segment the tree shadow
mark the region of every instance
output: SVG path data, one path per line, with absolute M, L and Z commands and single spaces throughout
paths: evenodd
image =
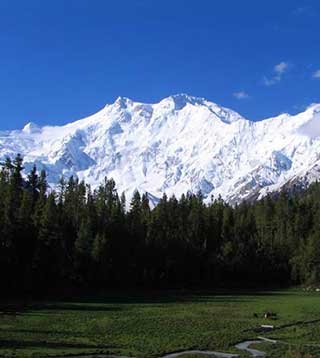
M 0 314 L 10 315 L 14 316 L 26 312 L 35 314 L 44 310 L 46 314 L 57 311 L 117 312 L 130 309 L 126 305 L 136 304 L 147 305 L 178 303 L 201 303 L 205 302 L 210 303 L 249 303 L 260 297 L 279 297 L 284 296 L 288 293 L 282 290 L 264 291 L 254 290 L 216 290 L 212 291 L 204 290 L 195 290 L 153 291 L 125 292 L 118 292 L 105 294 L 91 295 L 83 295 L 79 297 L 72 297 L 60 300 L 54 299 L 49 301 L 21 303 L 4 303 L 0 304 Z
M 205 291 L 191 291 L 187 290 L 185 291 L 152 291 L 133 293 L 112 294 L 93 296 L 84 296 L 71 299 L 70 301 L 89 304 L 105 304 L 116 305 L 137 304 L 158 304 L 183 303 L 224 302 L 236 303 L 239 302 L 250 302 L 254 300 L 258 297 L 272 297 L 270 296 L 278 297 L 284 294 L 281 290 L 270 291 L 246 290 L 237 291 L 227 290 Z
M 110 306 L 103 305 L 99 303 L 90 302 L 86 303 L 72 302 L 48 302 L 40 303 L 36 302 L 23 305 L 12 304 L 12 303 L 0 305 L 0 315 L 12 316 L 13 317 L 28 312 L 40 311 L 45 311 L 46 314 L 56 311 L 80 311 L 103 312 L 117 312 L 123 309 L 119 306 L 114 305 Z
M 92 302 L 83 303 L 73 302 L 62 302 L 60 303 L 38 303 L 32 304 L 28 306 L 28 310 L 36 311 L 40 310 L 51 311 L 81 311 L 102 312 L 117 312 L 122 310 L 122 308 L 114 305 L 110 306 L 106 306 Z
M 32 347 L 36 348 L 40 348 L 63 349 L 70 348 L 77 349 L 114 349 L 117 347 L 106 345 L 94 345 L 77 343 L 61 342 L 36 341 L 15 340 L 11 339 L 0 339 L 0 346 L 2 349 L 11 348 L 28 348 Z
M 40 330 L 32 329 L 21 329 L 5 328 L 0 328 L 0 332 L 8 333 L 23 334 L 27 333 L 28 334 L 36 334 L 51 335 L 55 335 L 74 336 L 79 336 L 83 335 L 83 332 L 74 331 L 74 330 L 70 331 L 62 330 L 44 330 L 38 329 Z

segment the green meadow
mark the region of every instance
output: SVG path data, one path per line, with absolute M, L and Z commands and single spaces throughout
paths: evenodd
M 57 357 L 88 354 L 114 354 L 132 357 L 159 357 L 166 353 L 195 349 L 239 353 L 241 357 L 250 356 L 236 350 L 234 345 L 239 342 L 262 336 L 279 340 L 278 344 L 265 343 L 257 345 L 257 349 L 266 351 L 270 357 L 301 357 L 305 354 L 320 358 L 320 293 L 297 290 L 280 290 L 267 292 L 225 293 L 157 293 L 141 295 L 112 295 L 105 297 L 44 302 L 30 302 L 26 304 L 1 303 L 0 326 L 0 357 Z M 267 333 L 258 333 L 251 329 L 266 323 L 280 328 Z M 274 312 L 277 316 L 273 319 L 263 318 L 264 312 Z

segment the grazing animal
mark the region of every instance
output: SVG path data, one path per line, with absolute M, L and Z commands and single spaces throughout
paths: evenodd
M 273 312 L 265 312 L 264 314 L 264 318 L 266 319 L 271 318 L 275 319 L 277 318 L 277 314 Z

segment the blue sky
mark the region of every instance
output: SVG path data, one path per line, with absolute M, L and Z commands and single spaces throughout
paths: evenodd
M 121 0 L 57 0 L 53 1 L 33 0 L 0 0 L 0 129 L 19 128 L 30 121 L 40 124 L 63 124 L 93 113 L 120 95 L 144 102 L 155 102 L 168 95 L 182 92 L 203 97 L 236 110 L 248 118 L 259 119 L 283 112 L 296 113 L 312 102 L 320 102 L 320 2 L 316 0 L 240 0 Z

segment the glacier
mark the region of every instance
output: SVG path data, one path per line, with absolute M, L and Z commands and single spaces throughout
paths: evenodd
M 0 131 L 0 158 L 13 157 L 18 153 L 23 155 L 26 173 L 35 163 L 39 169 L 47 170 L 49 185 L 54 188 L 61 176 L 68 177 L 72 175 L 84 180 L 94 188 L 98 186 L 106 177 L 114 179 L 120 192 L 124 192 L 129 199 L 135 190 L 148 193 L 154 202 L 164 194 L 179 196 L 183 193 L 201 191 L 207 201 L 220 196 L 226 201 L 233 203 L 260 197 L 289 185 L 308 185 L 320 177 L 320 104 L 312 104 L 304 111 L 295 115 L 285 114 L 257 121 L 246 119 L 236 112 L 218 105 L 205 99 L 182 94 L 166 97 L 158 103 L 150 104 L 136 102 L 128 98 L 120 97 L 112 104 L 107 105 L 95 114 L 63 126 L 48 126 L 40 127 L 33 123 L 28 123 L 22 130 Z

